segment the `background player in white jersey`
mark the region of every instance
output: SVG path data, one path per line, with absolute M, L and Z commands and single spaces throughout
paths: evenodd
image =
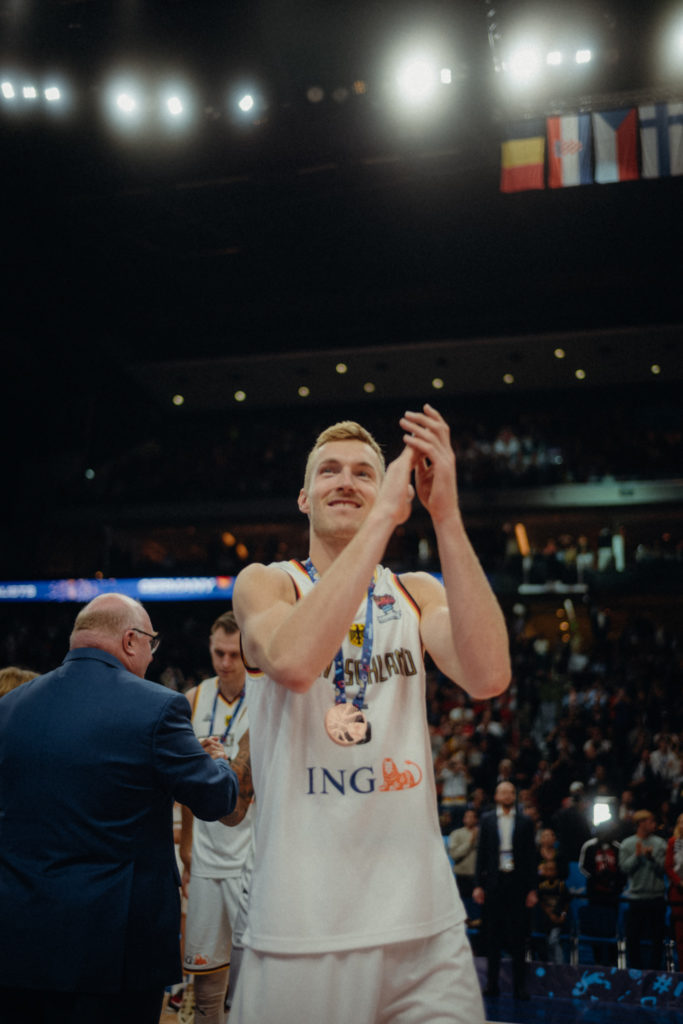
M 188 897 L 184 960 L 184 970 L 194 976 L 196 1019 L 204 1024 L 222 1024 L 225 1020 L 225 1001 L 232 934 L 240 898 L 242 869 L 251 843 L 251 789 L 242 785 L 241 800 L 232 817 L 238 823 L 228 829 L 219 821 L 213 829 L 183 808 L 180 855 L 184 865 L 183 887 Z M 240 634 L 232 611 L 218 617 L 211 627 L 209 650 L 216 675 L 188 691 L 187 696 L 192 708 L 192 724 L 197 737 L 218 736 L 230 761 L 240 755 L 240 761 L 248 761 L 248 719 L 245 698 L 245 671 L 240 652 Z
M 424 648 L 445 674 L 478 699 L 493 697 L 506 689 L 510 676 L 507 633 L 502 613 L 466 535 L 458 506 L 454 453 L 447 424 L 435 409 L 426 404 L 421 412 L 407 412 L 401 420 L 404 450 L 385 470 L 382 452 L 370 434 L 353 421 L 335 425 L 319 436 L 309 457 L 298 508 L 310 518 L 308 560 L 248 566 L 237 578 L 233 600 L 247 662 L 252 768 L 258 798 L 253 826 L 255 858 L 241 972 L 231 1013 L 231 1024 L 298 1024 L 305 1019 L 341 1024 L 354 1020 L 408 1024 L 482 1023 L 483 1005 L 465 929 L 465 914 L 449 866 L 440 831 L 425 706 Z M 415 491 L 432 518 L 445 586 L 426 573 L 395 575 L 379 564 L 394 529 L 408 519 Z

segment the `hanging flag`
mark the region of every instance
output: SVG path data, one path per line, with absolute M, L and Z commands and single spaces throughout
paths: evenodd
M 593 132 L 595 152 L 595 180 L 600 183 L 618 182 L 638 179 L 637 142 L 637 116 L 636 108 L 598 112 L 592 114 Z
M 510 125 L 506 133 L 506 139 L 502 142 L 501 151 L 502 160 L 500 190 L 507 193 L 529 190 L 544 189 L 545 139 L 545 126 L 542 119 L 531 119 Z
M 583 114 L 548 117 L 547 122 L 548 156 L 548 183 L 550 188 L 556 188 L 588 184 L 593 183 L 590 114 Z
M 683 103 L 661 103 L 639 107 L 640 133 L 642 157 L 642 178 L 654 178 L 679 175 L 683 174 Z

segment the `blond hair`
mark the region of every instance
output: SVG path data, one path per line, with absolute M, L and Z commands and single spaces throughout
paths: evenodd
M 33 678 L 37 677 L 38 673 L 31 670 L 26 670 L 13 666 L 8 666 L 0 670 L 0 697 Z
M 307 492 L 310 484 L 314 459 L 319 449 L 325 444 L 334 441 L 356 440 L 366 444 L 374 451 L 379 461 L 382 475 L 384 474 L 386 466 L 383 453 L 378 443 L 370 432 L 355 421 L 345 420 L 333 424 L 320 433 L 309 453 L 306 464 L 303 488 Z

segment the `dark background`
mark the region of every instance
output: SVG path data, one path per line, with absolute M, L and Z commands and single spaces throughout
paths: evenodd
M 431 398 L 453 418 L 478 406 L 485 413 L 549 400 L 582 420 L 607 400 L 620 406 L 657 408 L 660 391 L 670 405 L 683 374 L 681 335 L 681 178 L 509 195 L 499 193 L 500 143 L 505 122 L 533 113 L 627 105 L 683 95 L 683 81 L 660 70 L 657 34 L 676 5 L 615 2 L 529 5 L 511 0 L 450 3 L 216 2 L 185 0 L 150 3 L 47 2 L 24 4 L 1 0 L 3 65 L 46 74 L 57 68 L 73 86 L 73 106 L 60 118 L 51 111 L 24 119 L 0 104 L 2 261 L 2 394 L 5 512 L 0 577 L 41 576 L 35 537 L 48 532 L 59 545 L 58 507 L 64 515 L 83 495 L 60 494 L 60 480 L 109 463 L 146 439 L 196 438 L 199 448 L 251 418 L 276 432 L 301 422 L 308 446 L 314 411 L 386 409 L 387 433 L 394 431 L 395 402 L 413 404 Z M 494 59 L 526 13 L 580 35 L 584 26 L 596 41 L 596 61 L 584 80 L 566 77 L 556 90 L 513 100 L 494 70 Z M 172 139 L 150 120 L 142 135 L 125 137 L 108 126 L 102 107 L 110 70 L 135 63 L 150 83 L 179 68 L 197 88 L 196 126 L 186 135 Z M 416 33 L 436 40 L 456 79 L 438 113 L 410 119 L 389 102 L 390 55 Z M 238 123 L 225 103 L 228 85 L 257 80 L 263 101 L 254 120 Z M 331 369 L 341 357 L 354 369 L 343 381 Z M 324 89 L 324 101 L 314 105 L 305 96 L 312 84 Z M 305 411 L 296 389 L 301 381 L 311 388 Z M 437 401 L 429 383 L 435 375 L 445 380 Z M 515 373 L 514 394 L 501 383 L 503 372 Z M 170 401 L 177 390 L 189 396 L 180 411 Z M 569 355 L 561 364 L 551 354 L 560 341 Z M 493 21 L 500 37 L 492 51 L 487 31 Z M 378 387 L 370 398 L 360 385 L 371 377 Z M 239 386 L 248 392 L 242 408 L 232 396 Z M 175 498 L 187 496 L 179 468 Z M 344 103 L 332 98 L 340 86 L 349 92 Z M 654 361 L 663 368 L 656 382 L 649 368 Z M 573 376 L 579 365 L 588 376 L 581 384 Z

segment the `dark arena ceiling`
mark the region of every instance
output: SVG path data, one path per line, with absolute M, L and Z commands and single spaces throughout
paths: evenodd
M 613 386 L 651 382 L 654 363 L 669 382 L 683 378 L 681 330 L 683 177 L 503 195 L 499 190 L 501 133 L 504 123 L 526 115 L 683 98 L 683 67 L 665 65 L 661 40 L 674 22 L 676 3 L 611 2 L 530 4 L 512 0 L 321 2 L 294 0 L 124 2 L 0 0 L 2 79 L 16 84 L 16 99 L 0 96 L 5 457 L 26 460 L 69 446 L 77 436 L 115 433 L 122 423 L 142 424 L 150 413 L 173 415 L 172 395 L 183 394 L 187 411 L 220 413 L 241 389 L 256 407 L 297 407 L 303 385 L 311 404 L 350 400 L 372 379 L 376 397 L 428 397 L 432 379 L 442 379 L 446 393 L 496 395 L 507 372 L 521 389 L 571 387 L 580 366 L 591 383 Z M 594 61 L 581 79 L 568 74 L 538 91 L 514 92 L 496 68 L 521 24 L 594 49 Z M 414 111 L 395 95 L 395 65 L 415 46 L 429 49 L 452 76 L 436 105 Z M 113 82 L 124 76 L 142 86 L 137 124 L 112 121 Z M 188 86 L 188 123 L 170 125 L 160 118 L 163 88 L 175 80 Z M 60 83 L 60 102 L 44 104 L 41 89 Z M 33 105 L 17 91 L 35 81 L 39 93 Z M 255 104 L 245 117 L 235 102 L 249 91 Z M 350 367 L 343 380 L 333 370 L 339 361 Z

